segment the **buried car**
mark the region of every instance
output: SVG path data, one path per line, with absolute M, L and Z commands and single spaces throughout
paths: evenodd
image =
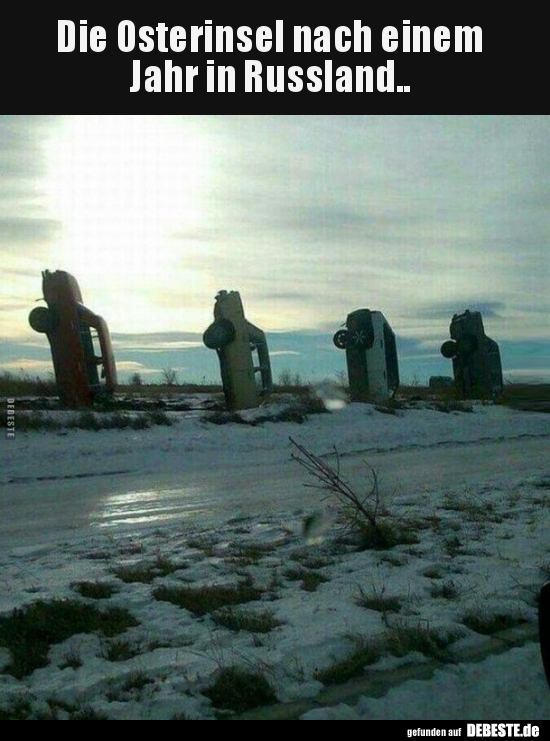
M 29 313 L 29 323 L 34 330 L 47 336 L 50 345 L 56 381 L 61 405 L 70 408 L 89 407 L 112 396 L 117 384 L 116 366 L 109 331 L 105 320 L 93 312 L 84 305 L 79 285 L 72 275 L 64 271 L 47 271 L 42 272 L 43 295 L 48 307 L 36 307 Z

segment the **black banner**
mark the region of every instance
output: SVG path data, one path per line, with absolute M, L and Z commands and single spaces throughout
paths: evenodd
M 143 16 L 128 10 L 113 16 L 95 6 L 76 17 L 73 5 L 70 11 L 38 19 L 31 14 L 10 24 L 20 30 L 17 35 L 6 34 L 2 55 L 11 72 L 4 75 L 3 102 L 13 105 L 43 104 L 64 113 L 88 113 L 103 109 L 112 113 L 272 113 L 402 113 L 539 112 L 542 105 L 542 42 L 537 24 L 501 13 L 488 17 L 477 9 L 438 10 L 410 9 L 357 17 L 333 9 L 330 14 L 316 13 L 295 18 L 234 18 L 205 10 L 206 19 L 159 8 Z

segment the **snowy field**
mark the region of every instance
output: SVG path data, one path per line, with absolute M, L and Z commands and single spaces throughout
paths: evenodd
M 239 712 L 214 690 L 230 673 L 252 675 L 255 689 L 265 684 L 265 706 L 284 703 L 280 716 L 305 719 L 550 720 L 550 695 L 540 659 L 536 631 L 538 589 L 550 576 L 550 415 L 478 403 L 455 411 L 420 402 L 390 412 L 365 404 L 346 405 L 329 394 L 326 414 L 295 415 L 295 421 L 281 421 L 295 405 L 291 399 L 232 418 L 199 409 L 204 399 L 190 399 L 195 411 L 165 411 L 172 424 L 144 428 L 87 430 L 70 427 L 72 412 L 43 412 L 58 428 L 19 432 L 0 449 L 0 548 L 0 719 L 15 708 L 25 717 L 100 717 L 108 719 L 212 719 L 239 715 L 255 692 L 247 691 Z M 119 634 L 77 633 L 49 646 L 44 666 L 14 673 L 4 622 L 16 609 L 57 600 L 76 601 L 102 609 L 127 609 L 135 624 Z M 315 488 L 298 445 L 334 468 L 338 450 L 341 475 L 373 505 L 372 467 L 377 476 L 379 500 L 376 517 L 397 540 L 366 549 L 355 530 L 342 522 L 336 499 Z M 249 709 L 249 715 L 275 718 L 273 709 Z

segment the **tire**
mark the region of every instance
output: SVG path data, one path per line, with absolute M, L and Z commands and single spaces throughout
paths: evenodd
M 362 349 L 366 350 L 372 347 L 374 343 L 374 334 L 367 328 L 364 329 L 360 328 L 349 331 L 350 339 L 350 346 L 358 349 Z
M 29 323 L 32 329 L 40 333 L 47 333 L 51 328 L 51 317 L 49 309 L 42 307 L 36 307 L 29 313 Z
M 333 337 L 333 341 L 335 346 L 339 349 L 347 349 L 350 345 L 350 333 L 346 329 L 341 329 L 336 332 Z
M 235 338 L 235 329 L 233 323 L 227 319 L 220 319 L 212 323 L 203 334 L 203 341 L 206 347 L 218 350 L 230 344 Z
M 457 352 L 457 343 L 452 340 L 448 340 L 441 345 L 440 351 L 442 355 L 446 358 L 450 359 L 456 356 Z

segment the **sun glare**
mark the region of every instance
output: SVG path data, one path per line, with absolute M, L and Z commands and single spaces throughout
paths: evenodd
M 48 171 L 47 195 L 53 216 L 62 223 L 62 238 L 52 251 L 57 264 L 46 267 L 73 271 L 86 295 L 86 286 L 101 287 L 108 301 L 118 305 L 121 295 L 142 291 L 153 284 L 169 287 L 185 273 L 185 257 L 170 238 L 174 233 L 189 232 L 199 224 L 202 216 L 201 197 L 205 184 L 207 162 L 206 147 L 193 120 L 164 116 L 75 116 L 65 120 L 49 141 L 47 153 Z

